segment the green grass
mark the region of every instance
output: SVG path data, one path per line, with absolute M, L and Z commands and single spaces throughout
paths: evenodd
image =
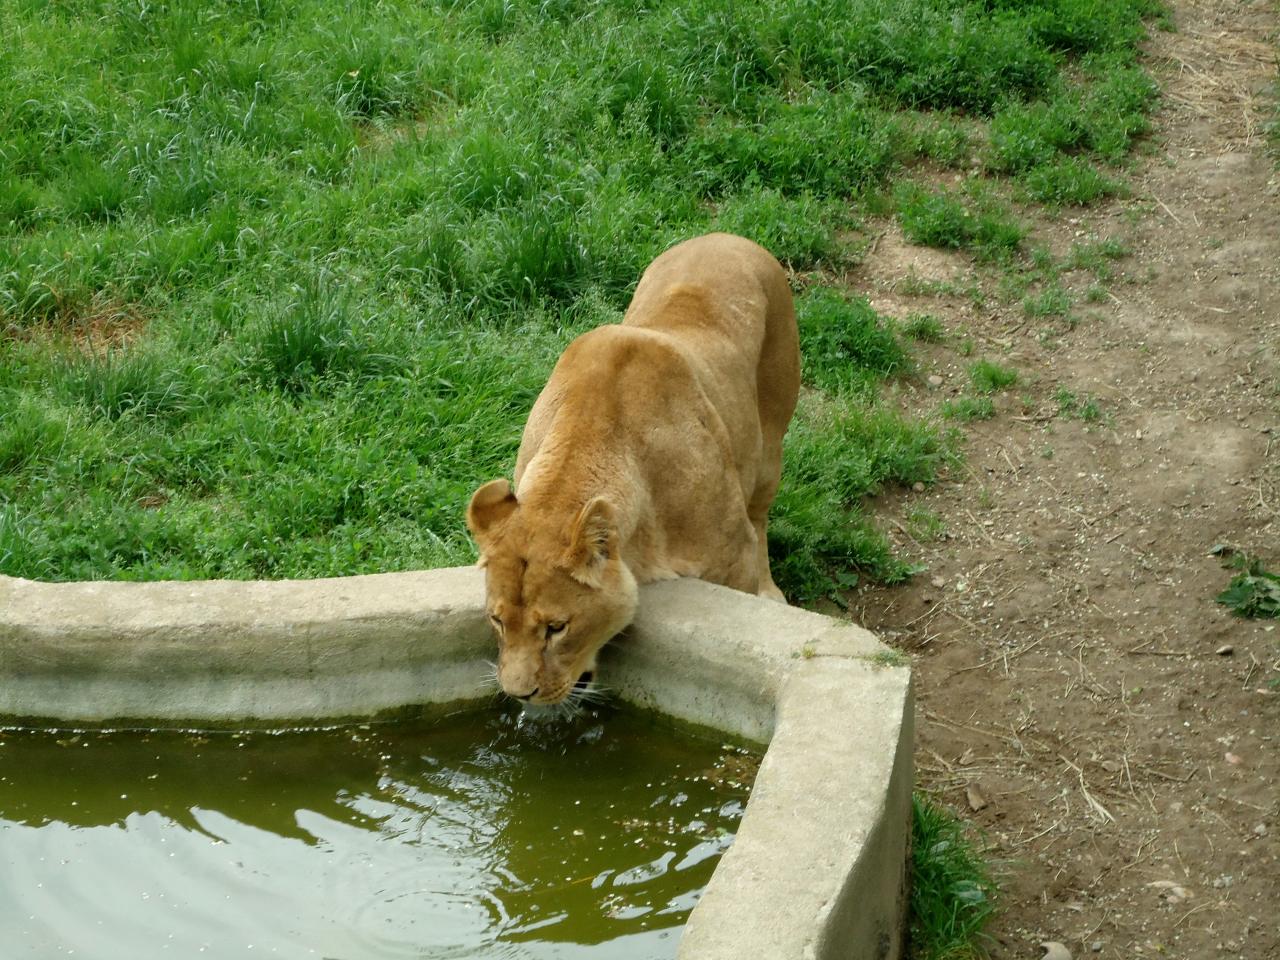
M 1036 318 L 1053 317 L 1064 317 L 1069 314 L 1073 301 L 1070 292 L 1055 281 L 1036 293 L 1027 295 L 1023 301 L 1023 309 L 1028 316 Z
M 1271 151 L 1276 160 L 1278 166 L 1280 166 L 1280 80 L 1273 82 L 1270 91 L 1270 96 L 1272 100 L 1272 115 L 1266 126 L 1266 133 Z
M 986 956 L 982 931 L 996 909 L 992 899 L 997 889 L 991 873 L 964 824 L 947 809 L 921 792 L 913 795 L 911 886 L 908 918 L 909 956 L 914 960 L 977 960 Z
M 1019 175 L 1074 156 L 1090 164 L 1118 164 L 1123 160 L 1134 140 L 1148 130 L 1147 111 L 1157 89 L 1150 79 L 1125 51 L 1119 55 L 1094 55 L 1082 62 L 1082 76 L 1072 83 L 1061 78 L 1048 96 L 1030 101 L 1005 103 L 993 116 L 990 129 L 988 165 L 996 170 Z
M 902 332 L 911 339 L 925 343 L 938 343 L 944 340 L 946 335 L 946 329 L 941 320 L 934 316 L 927 314 L 914 314 L 907 317 L 902 326 Z
M 1078 419 L 1090 423 L 1102 421 L 1105 415 L 1099 402 L 1089 395 L 1079 396 L 1065 388 L 1060 388 L 1055 394 L 1059 415 L 1072 419 Z
M 1088 163 L 1077 157 L 1065 157 L 1037 166 L 1025 173 L 1022 182 L 1028 195 L 1033 199 L 1047 204 L 1084 206 L 1097 199 L 1122 192 L 1120 184 L 1104 175 Z
M 1019 249 L 1026 232 L 999 203 L 981 196 L 973 197 L 946 191 L 931 190 L 908 182 L 898 186 L 895 196 L 899 218 L 905 237 L 913 243 L 948 248 L 972 250 L 980 259 L 1003 260 Z
M 973 157 L 974 147 L 972 134 L 966 127 L 950 119 L 931 117 L 911 132 L 911 152 L 915 155 L 932 161 L 948 168 L 959 169 L 968 165 Z
M 832 595 L 859 582 L 855 570 L 887 583 L 901 582 L 915 570 L 892 552 L 885 538 L 863 517 L 849 514 L 848 507 L 892 484 L 907 485 L 932 482 L 941 470 L 957 461 L 954 438 L 923 421 L 907 421 L 885 407 L 836 402 L 805 395 L 789 433 L 784 455 L 783 480 L 770 521 L 769 546 L 774 579 L 792 596 L 802 600 Z
M 822 201 L 806 192 L 790 198 L 774 188 L 758 188 L 727 197 L 719 211 L 715 224 L 716 229 L 749 237 L 767 248 L 784 264 L 796 269 L 811 268 L 830 260 L 837 251 L 835 228 L 845 216 L 841 205 Z
M 863 512 L 863 498 L 894 484 L 932 481 L 955 456 L 949 433 L 890 414 L 877 399 L 877 382 L 911 369 L 899 329 L 830 284 L 855 264 L 866 218 L 894 211 L 912 235 L 1000 260 L 1021 250 L 1023 230 L 982 177 L 1017 178 L 1047 165 L 1087 162 L 1114 179 L 1151 93 L 1134 57 L 1152 2 L 891 0 L 846 4 L 660 0 L 648 5 L 564 2 L 385 3 L 145 4 L 112 0 L 52 5 L 0 0 L 6 47 L 0 58 L 0 538 L 0 573 L 42 578 L 308 577 L 468 562 L 474 557 L 461 514 L 476 484 L 510 470 L 524 417 L 561 349 L 582 330 L 618 319 L 644 266 L 671 242 L 712 229 L 730 229 L 765 243 L 799 276 L 807 394 L 787 449 L 787 478 L 776 509 L 774 554 L 784 589 L 803 600 L 862 576 L 899 579 L 910 572 Z M 967 171 L 972 183 L 939 192 L 919 166 Z M 905 333 L 922 341 L 943 336 L 942 324 L 908 320 Z M 129 317 L 130 336 L 103 334 L 107 317 Z M 1077 202 L 1063 180 L 1048 202 Z
M 796 304 L 805 381 L 830 392 L 871 391 L 884 377 L 910 369 L 910 360 L 896 333 L 863 297 L 849 299 L 830 288 L 817 288 L 807 292 L 798 299 Z
M 988 396 L 978 396 L 976 397 L 962 397 L 952 400 L 944 401 L 940 407 L 940 413 L 944 418 L 961 422 L 968 422 L 991 419 L 995 414 L 994 401 Z
M 991 394 L 1008 388 L 1016 384 L 1019 378 L 1017 371 L 994 362 L 986 360 L 980 360 L 969 366 L 970 380 L 974 390 L 980 394 Z
M 1091 272 L 1098 281 L 1105 282 L 1114 278 L 1114 263 L 1130 255 L 1130 249 L 1122 239 L 1115 237 L 1108 237 L 1100 240 L 1074 244 L 1061 266 L 1064 271 L 1081 270 Z
M 926 542 L 933 542 L 943 539 L 947 534 L 946 522 L 935 512 L 923 507 L 914 507 L 906 514 L 906 525 L 912 537 L 919 541 Z
M 995 405 L 991 395 L 1014 386 L 1020 380 L 1016 370 L 988 360 L 983 359 L 970 364 L 968 370 L 970 382 L 974 395 L 945 401 L 940 405 L 939 412 L 943 418 L 964 423 L 990 419 L 995 416 Z

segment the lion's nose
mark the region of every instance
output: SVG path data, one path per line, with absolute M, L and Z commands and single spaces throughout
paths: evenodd
M 531 692 L 522 695 L 516 694 L 511 694 L 517 699 L 524 701 L 530 701 L 539 691 L 540 687 L 535 687 Z

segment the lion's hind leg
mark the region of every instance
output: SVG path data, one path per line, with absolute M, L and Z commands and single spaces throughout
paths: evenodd
M 750 502 L 747 506 L 747 513 L 755 535 L 755 565 L 757 573 L 756 593 L 764 597 L 786 603 L 785 597 L 772 578 L 769 558 L 767 534 L 768 512 L 775 498 L 780 483 L 782 451 L 781 434 L 767 439 L 763 449 L 760 477 Z
M 755 527 L 757 534 L 757 556 L 758 582 L 757 592 L 760 596 L 783 603 L 787 602 L 785 596 L 772 579 L 770 568 L 766 532 L 766 521 L 762 519 Z

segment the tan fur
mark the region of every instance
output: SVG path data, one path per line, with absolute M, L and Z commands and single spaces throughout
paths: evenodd
M 499 679 L 506 693 L 537 703 L 557 703 L 569 694 L 580 674 L 593 669 L 599 648 L 634 618 L 638 584 L 686 575 L 783 600 L 769 572 L 766 537 L 767 514 L 779 484 L 783 436 L 795 408 L 801 374 L 793 301 L 783 269 L 767 251 L 742 237 L 713 233 L 681 244 L 660 255 L 644 273 L 621 325 L 604 325 L 576 339 L 565 351 L 529 415 L 517 458 L 514 496 L 506 480 L 493 480 L 476 491 L 467 512 L 467 523 L 479 546 L 486 572 L 488 606 L 500 638 Z

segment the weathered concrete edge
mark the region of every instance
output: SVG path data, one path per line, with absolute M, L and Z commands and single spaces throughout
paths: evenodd
M 418 704 L 471 700 L 485 696 L 486 662 L 493 658 L 493 638 L 483 615 L 483 577 L 472 567 L 310 581 L 102 583 L 94 582 L 51 584 L 0 577 L 0 716 L 42 718 L 90 724 L 135 719 L 248 726 L 362 717 Z
M 837 960 L 876 960 L 900 956 L 911 789 L 913 781 L 910 671 L 846 659 L 803 662 L 790 673 L 781 692 L 777 727 L 756 781 L 736 842 L 726 853 L 684 933 L 679 956 L 691 960 L 729 960 L 743 956 L 743 944 L 751 945 L 751 956 Z
M 600 676 L 622 699 L 769 745 L 736 842 L 723 859 L 687 927 L 678 955 L 685 960 L 736 960 L 747 953 L 778 958 L 898 957 L 911 781 L 911 692 L 909 671 L 877 663 L 888 648 L 854 625 L 696 581 L 684 580 L 646 586 L 635 626 L 608 647 Z M 0 577 L 0 715 L 94 723 L 116 719 L 258 723 L 315 722 L 485 696 L 485 662 L 494 655 L 484 615 L 482 575 L 474 567 L 316 581 L 45 584 Z

